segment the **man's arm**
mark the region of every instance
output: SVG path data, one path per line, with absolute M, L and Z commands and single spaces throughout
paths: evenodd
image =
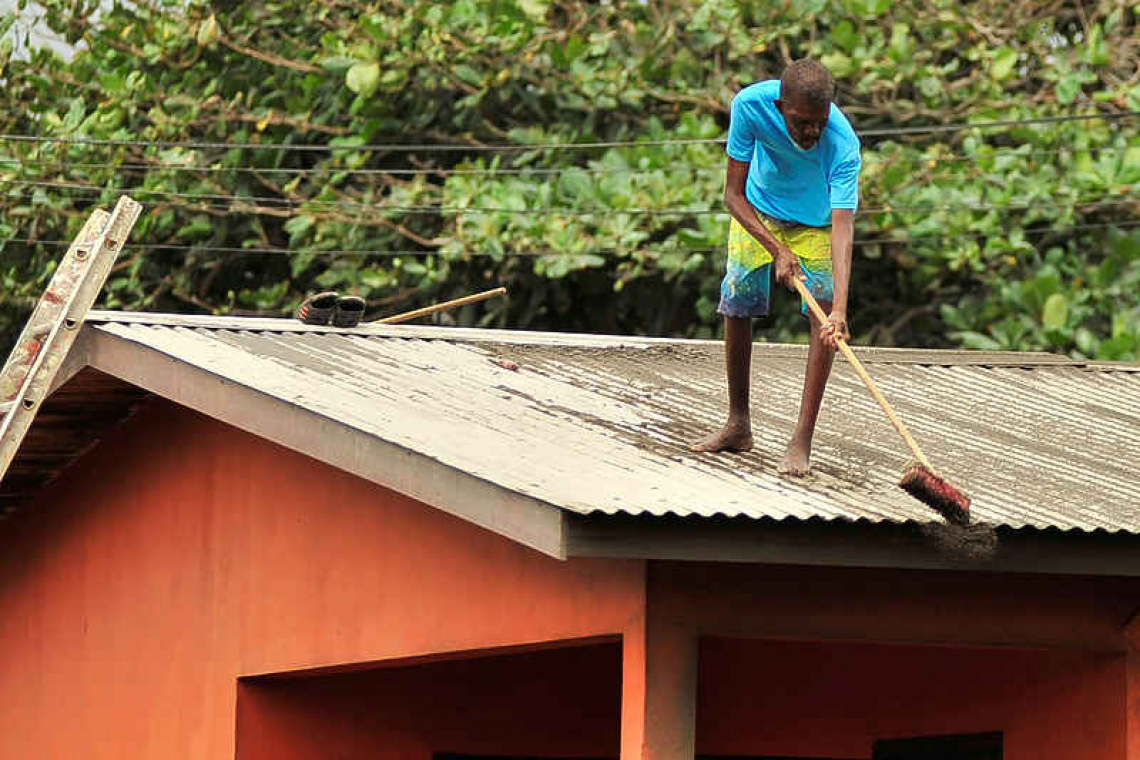
M 790 249 L 775 238 L 770 231 L 760 220 L 753 206 L 747 199 L 745 192 L 749 164 L 729 157 L 726 173 L 726 182 L 724 198 L 725 206 L 733 217 L 757 240 L 771 253 L 774 261 L 776 280 L 792 289 L 790 278 L 803 275 L 799 272 L 798 261 Z
M 848 296 L 852 259 L 853 237 L 853 209 L 832 209 L 831 250 L 834 284 L 832 308 L 829 317 L 832 329 L 824 331 L 824 343 L 834 349 L 838 348 L 835 338 L 837 336 L 849 341 L 850 336 L 847 318 Z

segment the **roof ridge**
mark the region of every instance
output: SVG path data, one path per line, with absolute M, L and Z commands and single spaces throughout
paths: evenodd
M 166 314 L 143 312 L 92 310 L 87 316 L 86 322 L 178 327 L 193 329 L 231 330 L 286 333 L 332 333 L 349 336 L 403 338 L 460 342 L 548 345 L 588 348 L 648 348 L 670 346 L 696 346 L 719 348 L 723 343 L 718 340 L 494 329 L 364 323 L 352 328 L 307 325 L 291 318 L 280 318 Z M 1063 355 L 1041 352 L 986 351 L 865 346 L 854 346 L 861 359 L 868 363 L 898 363 L 928 366 L 979 366 L 1012 367 L 1065 366 L 1102 371 L 1140 371 L 1140 364 L 1117 366 L 1104 362 L 1077 361 Z M 755 343 L 754 352 L 761 355 L 798 357 L 806 353 L 806 344 Z

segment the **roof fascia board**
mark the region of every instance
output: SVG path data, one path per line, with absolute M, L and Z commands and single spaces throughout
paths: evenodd
M 561 509 L 507 489 L 365 433 L 340 422 L 231 381 L 153 349 L 87 326 L 86 361 L 91 367 L 218 420 L 398 492 L 553 557 L 565 560 L 565 515 Z
M 415 325 L 385 325 L 366 323 L 354 328 L 305 325 L 295 320 L 239 317 L 194 316 L 110 311 L 91 311 L 87 322 L 190 327 L 212 329 L 293 333 L 321 333 L 466 342 L 597 348 L 645 348 L 663 345 L 721 347 L 722 341 L 629 336 L 614 336 L 577 333 L 561 333 L 517 330 L 439 327 Z M 950 366 L 1084 366 L 1064 356 L 1040 352 L 988 352 L 984 351 L 904 349 L 859 346 L 860 359 L 868 363 L 899 363 Z M 785 356 L 798 359 L 806 356 L 807 345 L 760 343 L 753 350 L 766 356 Z
M 567 556 L 573 558 L 611 558 L 933 570 L 959 570 L 1029 574 L 1140 577 L 1140 536 L 1121 533 L 1000 529 L 996 532 L 996 550 L 990 553 L 962 548 L 960 529 L 938 523 L 919 524 L 807 521 L 787 521 L 610 515 L 568 515 Z

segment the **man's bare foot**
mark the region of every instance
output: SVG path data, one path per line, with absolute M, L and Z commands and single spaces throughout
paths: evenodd
M 737 421 L 729 420 L 721 430 L 706 437 L 691 446 L 691 450 L 697 452 L 719 452 L 723 451 L 736 452 L 745 452 L 751 450 L 753 446 L 753 440 L 749 421 Z
M 785 454 L 778 466 L 777 470 L 779 474 L 795 477 L 804 477 L 811 473 L 810 456 L 811 450 L 809 445 L 798 444 L 794 441 L 789 444 Z

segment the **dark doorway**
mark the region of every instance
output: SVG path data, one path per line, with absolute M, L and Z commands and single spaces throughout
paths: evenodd
M 1003 736 L 1001 732 L 984 733 L 902 738 L 875 741 L 873 751 L 873 760 L 1003 760 Z
M 614 760 L 611 758 L 591 758 L 587 757 L 561 758 L 526 756 L 476 755 L 449 753 L 433 753 L 433 760 Z
M 535 757 L 531 756 L 499 756 L 475 755 L 448 753 L 435 753 L 432 760 L 618 760 L 614 758 L 585 758 L 581 757 L 569 758 Z M 835 760 L 827 758 L 772 756 L 745 756 L 697 755 L 695 760 Z

